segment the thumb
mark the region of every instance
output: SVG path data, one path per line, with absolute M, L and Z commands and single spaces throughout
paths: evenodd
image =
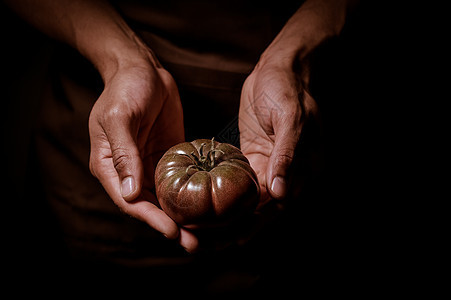
M 143 169 L 142 162 L 138 148 L 132 134 L 128 128 L 128 126 L 122 126 L 118 124 L 106 132 L 110 143 L 113 164 L 119 178 L 121 194 L 125 201 L 131 201 L 137 198 L 141 191 L 143 176 Z
M 287 182 L 288 170 L 291 165 L 292 164 L 302 128 L 302 124 L 300 118 L 291 114 L 290 119 L 284 118 L 278 122 L 278 127 L 274 128 L 275 136 L 274 147 L 269 159 L 266 181 L 268 191 L 273 198 L 277 199 L 281 199 L 287 195 Z
M 279 142 L 276 141 L 273 151 L 270 158 L 269 167 L 269 173 L 267 176 L 267 187 L 269 187 L 269 192 L 272 197 L 276 199 L 280 199 L 286 196 L 287 188 L 287 171 L 293 160 L 296 142 L 295 142 L 293 146 L 290 142 L 282 139 L 286 137 L 283 137 L 278 138 Z

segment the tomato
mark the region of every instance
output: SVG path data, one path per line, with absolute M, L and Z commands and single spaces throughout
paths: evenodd
M 216 225 L 225 223 L 247 212 L 253 211 L 258 202 L 260 191 L 257 177 L 248 160 L 237 147 L 227 143 L 220 143 L 214 140 L 198 139 L 191 142 L 184 142 L 174 146 L 167 151 L 158 162 L 155 173 L 156 194 L 161 208 L 177 223 L 183 226 L 196 228 L 197 227 Z

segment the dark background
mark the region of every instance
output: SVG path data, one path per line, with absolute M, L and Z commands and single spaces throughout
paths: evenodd
M 390 287 L 398 287 L 405 273 L 415 269 L 410 263 L 411 251 L 401 246 L 409 234 L 410 227 L 401 220 L 406 211 L 403 202 L 410 187 L 402 181 L 405 170 L 411 168 L 403 144 L 412 134 L 402 115 L 407 112 L 405 102 L 408 97 L 401 82 L 405 75 L 405 48 L 399 47 L 406 37 L 408 25 L 395 26 L 399 17 L 396 12 L 382 6 L 366 4 L 360 6 L 345 28 L 341 37 L 324 46 L 314 60 L 317 67 L 312 79 L 312 91 L 320 106 L 324 124 L 325 164 L 320 176 L 305 190 L 305 201 L 297 205 L 291 213 L 300 219 L 302 231 L 295 238 L 290 231 L 276 238 L 282 247 L 275 245 L 264 253 L 281 258 L 272 262 L 267 280 L 279 285 L 286 277 L 287 270 L 299 272 L 292 278 L 294 286 L 302 279 L 309 288 L 326 286 L 337 292 L 357 292 L 356 287 L 363 288 L 368 292 L 379 293 Z M 28 272 L 25 264 L 45 253 L 55 243 L 46 233 L 50 226 L 45 220 L 47 212 L 31 199 L 24 199 L 24 195 L 32 195 L 31 187 L 24 184 L 30 159 L 28 152 L 29 140 L 42 83 L 45 79 L 48 59 L 52 54 L 52 41 L 24 23 L 0 4 L 1 61 L 2 78 L 1 101 L 2 155 L 5 179 L 3 180 L 2 209 L 4 263 L 13 263 L 13 271 Z M 275 226 L 283 227 L 283 222 Z

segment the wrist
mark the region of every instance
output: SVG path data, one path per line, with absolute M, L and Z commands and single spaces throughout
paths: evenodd
M 105 45 L 104 50 L 98 51 L 90 59 L 97 69 L 105 83 L 109 82 L 114 75 L 124 70 L 135 68 L 141 68 L 143 69 L 154 68 L 159 65 L 151 50 L 137 37 L 133 35 L 129 39 L 117 40 L 110 40 L 109 43 Z
M 309 32 L 300 32 L 296 35 L 284 35 L 283 32 L 275 39 L 261 55 L 260 60 L 261 61 L 267 64 L 273 64 L 283 66 L 291 66 L 294 64 L 300 63 L 304 61 L 323 43 L 337 35 L 334 31 L 324 28 L 310 29 Z
M 132 65 L 138 65 L 148 63 L 153 60 L 150 50 L 144 42 L 140 39 L 119 14 L 107 1 L 77 1 L 71 2 L 60 9 L 69 16 L 61 26 L 64 30 L 60 31 L 61 39 L 76 49 L 92 63 L 97 69 L 105 82 L 120 69 Z M 65 0 L 60 3 L 66 4 Z
M 277 36 L 264 52 L 260 59 L 262 62 L 271 63 L 284 66 L 301 63 L 324 42 L 339 35 L 344 26 L 349 7 L 348 7 L 352 1 L 320 1 L 308 1 L 298 9 L 295 14 L 291 17 Z

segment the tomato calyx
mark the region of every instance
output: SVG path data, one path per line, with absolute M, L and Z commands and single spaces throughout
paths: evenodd
M 191 175 L 191 170 L 205 171 L 209 171 L 213 169 L 216 165 L 215 153 L 220 152 L 218 153 L 224 154 L 224 151 L 215 148 L 214 137 L 211 141 L 211 146 L 206 155 L 204 155 L 206 143 L 202 143 L 199 151 L 200 157 L 196 156 L 194 151 L 189 154 L 181 154 L 190 158 L 193 162 L 193 164 L 187 167 L 186 172 L 189 175 Z

